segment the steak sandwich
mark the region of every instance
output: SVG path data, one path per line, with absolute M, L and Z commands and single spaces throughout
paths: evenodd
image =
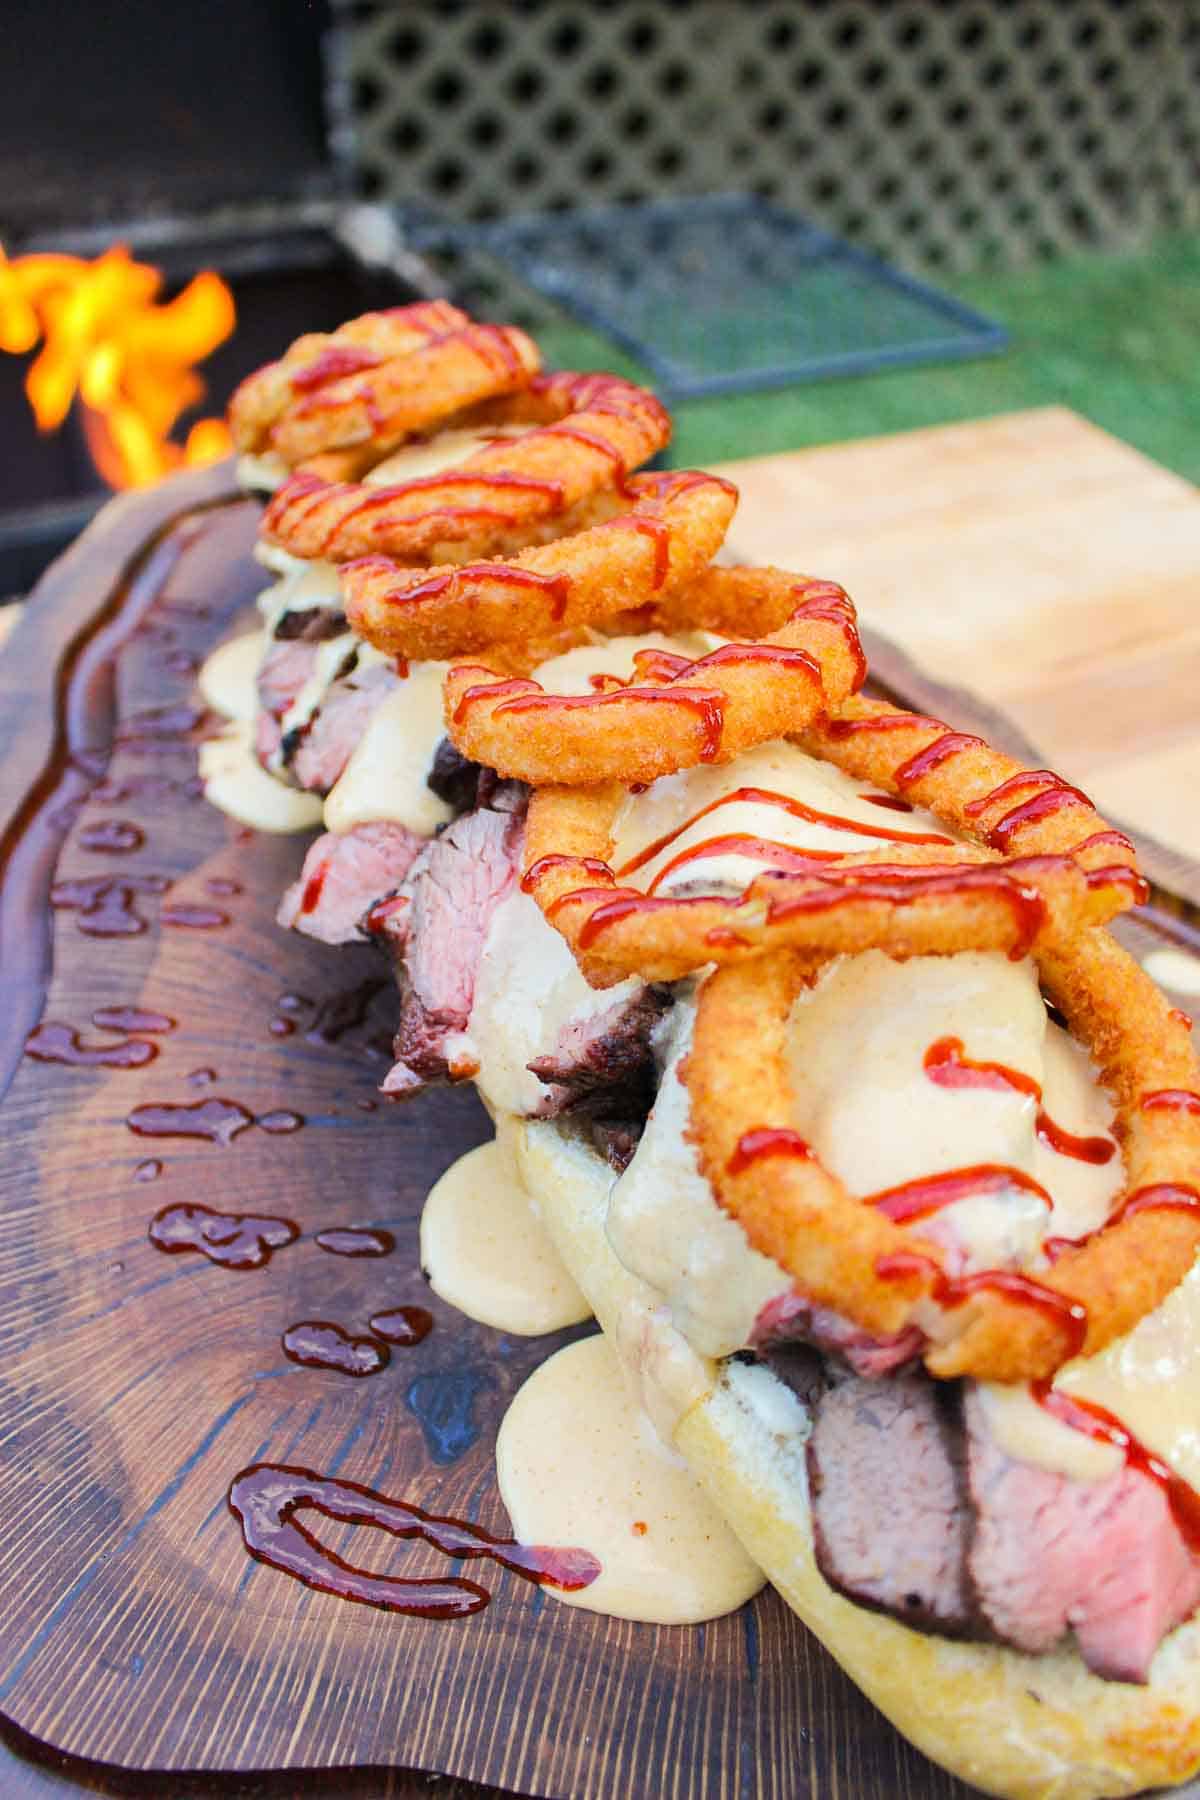
M 711 477 L 636 477 L 615 437 L 655 414 L 607 390 L 517 402 L 537 379 L 521 343 L 486 339 L 462 362 L 464 325 L 437 320 L 452 398 L 524 433 L 403 480 L 397 463 L 440 411 L 396 364 L 395 321 L 289 353 L 242 407 L 246 454 L 289 454 L 266 520 L 267 554 L 284 575 L 270 600 L 252 723 L 259 774 L 323 796 L 324 824 L 280 917 L 331 942 L 364 935 L 391 956 L 401 1007 L 388 1093 L 410 1099 L 430 1082 L 474 1080 L 566 1267 L 592 1307 L 647 1417 L 687 1463 L 767 1577 L 869 1697 L 928 1755 L 990 1793 L 1109 1797 L 1187 1778 L 1200 1760 L 1200 1072 L 1186 1021 L 1109 934 L 1110 920 L 1144 894 L 1132 847 L 1064 780 L 1014 764 L 978 739 L 867 697 L 852 606 L 832 583 L 711 563 L 733 503 Z M 628 454 L 652 454 L 646 428 Z

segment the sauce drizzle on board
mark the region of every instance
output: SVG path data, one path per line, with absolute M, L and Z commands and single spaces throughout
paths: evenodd
M 333 1228 L 317 1232 L 314 1240 L 318 1248 L 330 1254 L 353 1258 L 378 1258 L 389 1254 L 395 1249 L 395 1239 L 392 1233 L 382 1229 L 360 1228 Z
M 370 1526 L 401 1540 L 420 1539 L 451 1559 L 486 1559 L 532 1583 L 574 1592 L 587 1586 L 601 1573 L 598 1561 L 587 1550 L 518 1544 L 460 1520 L 430 1514 L 410 1503 L 394 1500 L 356 1483 L 323 1477 L 305 1468 L 256 1463 L 236 1476 L 229 1489 L 228 1504 L 241 1526 L 245 1546 L 252 1557 L 294 1577 L 308 1587 L 354 1602 L 416 1617 L 451 1619 L 480 1612 L 492 1599 L 485 1588 L 459 1575 L 439 1580 L 370 1575 L 323 1545 L 295 1520 L 297 1513 L 308 1509 L 339 1523 Z
M 143 1066 L 158 1055 L 158 1046 L 143 1039 L 131 1039 L 108 1045 L 90 1045 L 83 1043 L 77 1029 L 63 1022 L 45 1021 L 34 1029 L 26 1041 L 26 1054 L 34 1060 L 77 1067 L 135 1068 Z
M 305 1367 L 332 1370 L 357 1379 L 383 1371 L 391 1359 L 386 1345 L 369 1336 L 354 1336 L 332 1320 L 304 1320 L 289 1326 L 282 1335 L 282 1347 L 288 1359 Z
M 259 1216 L 224 1213 L 197 1203 L 168 1205 L 153 1216 L 147 1233 L 153 1246 L 169 1255 L 196 1251 L 222 1267 L 251 1270 L 268 1264 L 273 1253 L 293 1242 L 299 1235 L 299 1226 L 289 1219 L 268 1215 Z M 153 1167 L 154 1176 L 161 1172 L 161 1163 L 140 1163 L 134 1178 L 145 1179 L 139 1172 Z

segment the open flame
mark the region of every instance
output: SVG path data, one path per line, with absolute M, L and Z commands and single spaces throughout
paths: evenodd
M 181 414 L 198 403 L 206 388 L 193 367 L 231 334 L 236 320 L 233 295 L 215 272 L 200 272 L 171 302 L 158 302 L 164 279 L 155 267 L 134 261 L 126 247 L 118 244 L 93 261 L 66 255 L 34 254 L 9 260 L 0 245 L 0 350 L 23 355 L 43 345 L 26 374 L 25 389 L 40 431 L 59 429 L 77 399 L 89 450 L 104 479 L 114 488 L 142 487 L 183 466 L 197 467 L 225 456 L 232 446 L 228 430 L 219 418 L 203 418 L 192 426 L 183 445 L 169 436 Z

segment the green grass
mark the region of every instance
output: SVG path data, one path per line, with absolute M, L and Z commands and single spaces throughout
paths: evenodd
M 1011 348 L 997 356 L 679 404 L 671 461 L 686 467 L 1054 403 L 1068 405 L 1177 472 L 1200 482 L 1200 234 L 1163 239 L 1148 253 L 1097 256 L 942 282 L 948 290 L 1003 323 L 1011 334 Z M 600 335 L 565 320 L 537 330 L 549 362 L 558 366 L 608 367 L 637 375 L 637 366 Z

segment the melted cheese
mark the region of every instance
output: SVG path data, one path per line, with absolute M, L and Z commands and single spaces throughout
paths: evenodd
M 626 682 L 635 670 L 634 656 L 639 650 L 656 649 L 696 660 L 725 641 L 710 633 L 698 631 L 673 636 L 651 633 L 636 636 L 605 638 L 598 636 L 591 642 L 577 646 L 544 662 L 533 671 L 533 676 L 547 692 L 566 695 L 586 694 L 592 685 L 591 677 L 607 674 Z
M 222 734 L 199 745 L 199 769 L 207 799 L 226 814 L 255 829 L 276 833 L 306 831 L 321 821 L 321 800 L 316 796 L 283 786 L 261 767 L 254 753 L 254 725 L 238 720 L 231 723 Z
M 502 1130 L 496 1139 L 461 1156 L 431 1189 L 422 1213 L 420 1233 L 421 1265 L 435 1293 L 470 1318 L 515 1335 L 541 1335 L 587 1319 L 591 1309 L 564 1267 L 522 1184 L 506 1134 Z
M 916 958 L 902 964 L 874 951 L 836 960 L 794 1008 L 789 1047 L 797 1103 L 796 1128 L 853 1194 L 864 1196 L 939 1172 L 988 1163 L 1014 1167 L 1046 1185 L 1057 1205 L 1051 1216 L 1038 1196 L 1015 1185 L 996 1194 L 970 1197 L 923 1221 L 915 1229 L 965 1253 L 965 1269 L 1028 1264 L 1048 1231 L 1087 1231 L 1102 1222 L 1122 1180 L 1120 1159 L 1098 1167 L 1045 1150 L 1036 1136 L 1037 1100 L 1012 1088 L 944 1087 L 931 1080 L 923 1065 L 926 1052 L 938 1038 L 958 1037 L 969 1060 L 1002 1063 L 1043 1085 L 1051 1113 L 1063 1126 L 1102 1132 L 1113 1114 L 1088 1061 L 1047 1018 L 1032 962 L 1013 963 L 1000 953 L 967 952 L 947 958 Z
M 282 561 L 279 580 L 260 595 L 257 604 L 263 616 L 266 633 L 271 637 L 284 614 L 325 607 L 341 611 L 342 601 L 335 564 L 324 562 L 305 562 L 276 549 L 274 556 Z M 274 548 L 260 545 L 259 550 Z M 279 567 L 279 561 L 268 566 Z
M 322 642 L 317 647 L 310 676 L 283 715 L 280 724 L 283 737 L 304 727 L 313 719 L 330 687 L 339 676 L 350 659 L 358 650 L 359 640 L 353 632 L 346 632 Z
M 743 833 L 794 848 L 849 854 L 872 852 L 887 859 L 889 841 L 794 817 L 777 805 L 728 800 L 689 825 L 687 821 L 739 789 L 752 787 L 786 795 L 818 811 L 875 827 L 907 833 L 951 833 L 928 813 L 899 814 L 879 807 L 862 797 L 868 786 L 809 756 L 786 740 L 776 740 L 745 752 L 730 765 L 701 765 L 658 780 L 640 794 L 628 794 L 614 821 L 611 861 L 620 878 L 624 866 L 665 836 L 678 833 L 663 850 L 625 878 L 631 885 L 647 890 L 669 862 L 707 840 Z M 741 854 L 715 854 L 684 863 L 655 888 L 658 893 L 709 892 L 740 894 L 769 865 Z
M 477 1085 L 487 1104 L 495 1111 L 526 1115 L 537 1114 L 547 1098 L 547 1087 L 526 1067 L 534 1058 L 551 1053 L 567 1021 L 589 1019 L 622 1002 L 641 985 L 635 979 L 598 992 L 587 984 L 563 938 L 547 922 L 536 902 L 516 887 L 494 911 L 481 956 L 469 1029 L 470 1049 L 478 1063 Z
M 592 1585 L 573 1594 L 547 1587 L 544 1592 L 564 1604 L 649 1623 L 694 1624 L 733 1611 L 762 1587 L 764 1579 L 681 1459 L 663 1444 L 624 1386 L 617 1357 L 604 1336 L 594 1336 L 561 1350 L 535 1371 L 518 1393 L 501 1424 L 496 1446 L 498 1485 L 520 1541 L 579 1544 L 598 1556 L 602 1572 Z
M 218 646 L 206 659 L 198 675 L 198 687 L 207 706 L 224 717 L 253 725 L 259 710 L 256 681 L 257 672 L 267 641 L 263 630 L 240 635 Z
M 690 1047 L 695 1011 L 691 998 L 677 1002 L 659 1047 L 667 1057 L 658 1096 L 632 1161 L 613 1187 L 606 1223 L 608 1240 L 621 1263 L 665 1298 L 673 1324 L 696 1350 L 711 1356 L 724 1356 L 746 1346 L 761 1306 L 790 1289 L 791 1281 L 778 1265 L 750 1247 L 740 1226 L 717 1206 L 710 1186 L 698 1168 L 694 1148 L 684 1136 L 689 1117 L 687 1092 L 678 1073 Z
M 442 705 L 442 684 L 447 664 L 438 662 L 410 663 L 407 677 L 376 707 L 346 766 L 325 801 L 324 818 L 327 828 L 341 834 L 364 822 L 392 820 L 423 836 L 431 836 L 454 815 L 451 807 L 428 787 L 428 777 L 438 745 L 445 734 Z M 358 652 L 360 668 L 370 647 L 363 645 Z
M 427 440 L 416 441 L 400 446 L 361 477 L 366 484 L 389 485 L 427 479 L 456 466 L 494 441 L 520 438 L 530 429 L 527 425 L 496 425 L 444 431 Z

